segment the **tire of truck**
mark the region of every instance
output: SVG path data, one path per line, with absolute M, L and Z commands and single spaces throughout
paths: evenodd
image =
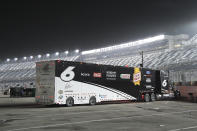
M 96 97 L 95 96 L 91 96 L 89 100 L 89 104 L 91 105 L 95 105 L 96 103 Z
M 144 97 L 145 102 L 150 102 L 150 96 L 147 92 Z
M 66 101 L 66 106 L 69 107 L 73 106 L 74 104 L 74 99 L 72 97 L 68 97 Z
M 156 101 L 156 97 L 154 93 L 151 93 L 151 101 Z

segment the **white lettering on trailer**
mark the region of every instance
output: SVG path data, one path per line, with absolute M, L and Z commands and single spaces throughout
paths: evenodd
M 106 79 L 109 80 L 116 80 L 116 72 L 114 71 L 106 71 Z
M 107 71 L 106 73 L 106 77 L 116 77 L 116 72 L 114 71 Z
M 81 73 L 81 76 L 88 77 L 91 75 L 88 73 Z
M 74 66 L 70 66 L 68 67 L 61 73 L 60 77 L 62 80 L 67 82 L 72 80 L 75 76 L 75 72 L 74 74 L 73 70 L 75 67 Z

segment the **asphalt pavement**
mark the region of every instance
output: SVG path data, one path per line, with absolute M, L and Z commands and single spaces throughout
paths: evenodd
M 115 104 L 104 104 L 92 106 L 86 105 L 80 105 L 72 107 L 58 106 L 47 106 L 37 105 L 30 100 L 34 98 L 29 98 L 30 104 L 25 102 L 22 104 L 19 102 L 12 106 L 8 105 L 0 104 L 0 131 L 44 131 L 42 130 L 53 131 L 76 131 L 80 130 L 85 131 L 106 131 L 121 131 L 119 130 L 128 131 L 180 131 L 184 130 L 191 131 L 197 131 L 197 104 L 193 103 L 170 101 L 160 101 L 145 103 L 137 103 Z M 0 98 L 0 102 L 4 100 Z

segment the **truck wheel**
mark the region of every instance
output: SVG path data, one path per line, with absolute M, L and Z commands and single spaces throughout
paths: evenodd
M 70 107 L 74 105 L 74 99 L 72 97 L 68 97 L 66 101 L 66 106 Z
M 151 101 L 156 101 L 156 98 L 154 93 L 151 93 Z
M 150 96 L 147 92 L 144 97 L 145 102 L 150 102 Z
M 96 103 L 96 98 L 97 97 L 94 96 L 90 97 L 89 104 L 91 105 L 95 105 Z

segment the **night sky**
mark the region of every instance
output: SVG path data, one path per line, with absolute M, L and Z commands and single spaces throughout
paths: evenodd
M 0 3 L 0 41 L 1 45 L 0 52 L 0 59 L 1 61 L 8 57 L 10 58 L 27 56 L 40 54 L 53 53 L 57 51 L 63 51 L 67 50 L 72 51 L 76 49 L 85 50 L 113 45 L 136 40 L 159 34 L 177 34 L 186 33 L 190 35 L 197 33 L 197 0 L 118 0 L 89 0 L 91 1 L 83 0 L 48 1 L 44 1 L 40 2 L 35 0 L 32 4 L 26 0 L 22 2 L 17 0 L 13 2 L 9 1 L 6 3 Z M 59 3 L 52 3 L 57 2 Z

